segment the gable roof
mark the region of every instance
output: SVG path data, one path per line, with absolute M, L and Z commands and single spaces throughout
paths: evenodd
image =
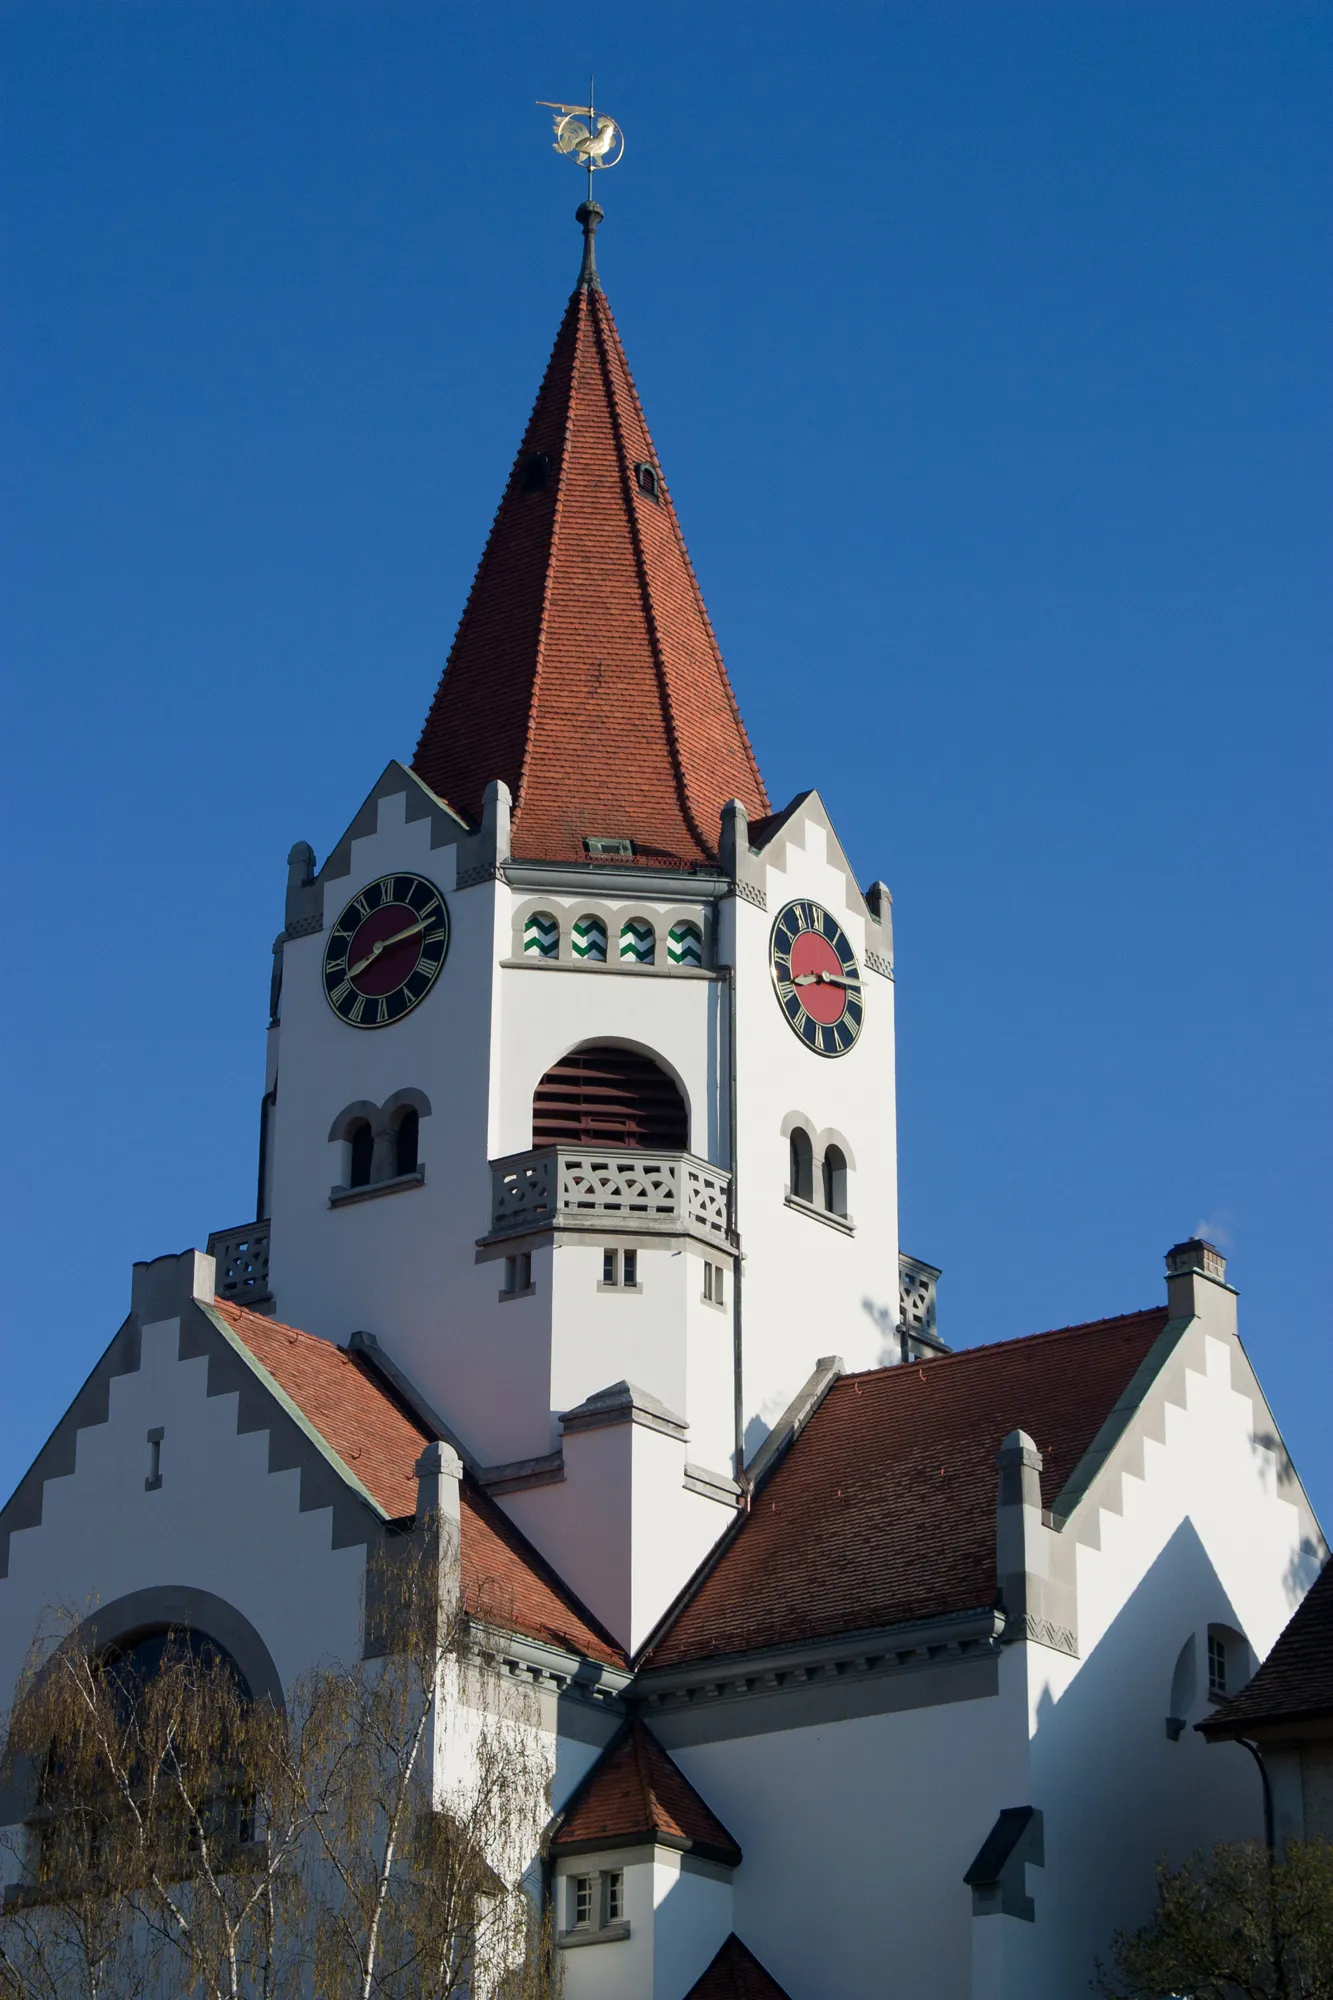
M 415 1464 L 431 1434 L 396 1400 L 363 1359 L 318 1337 L 217 1298 L 213 1308 L 242 1343 L 254 1363 L 283 1392 L 356 1481 L 391 1520 L 410 1517 L 416 1506 Z M 463 1579 L 468 1603 L 499 1626 L 605 1665 L 625 1666 L 626 1656 L 489 1496 L 465 1473 L 460 1494 Z
M 685 2000 L 789 2000 L 789 1997 L 733 1931 L 729 1936 L 701 1977 L 685 1996 Z
M 743 1857 L 738 1845 L 651 1732 L 635 1717 L 613 1740 L 568 1800 L 551 1843 L 553 1853 L 569 1853 L 652 1842 L 735 1867 Z
M 987 1607 L 996 1603 L 996 1451 L 1014 1429 L 1028 1431 L 1044 1454 L 1043 1493 L 1048 1507 L 1069 1479 L 1167 1323 L 1165 1307 L 839 1379 L 752 1498 L 752 1502 L 640 1663 L 651 1669 Z
M 1333 1717 L 1333 1563 L 1329 1561 L 1320 1574 L 1255 1675 L 1239 1694 L 1221 1705 L 1197 1727 L 1208 1737 L 1235 1736 L 1272 1724 Z
M 518 860 L 586 861 L 589 836 L 630 837 L 640 864 L 678 867 L 716 862 L 722 804 L 739 796 L 752 818 L 768 812 L 768 802 L 605 297 L 587 271 L 568 306 L 414 759 L 414 767 L 435 793 L 476 822 L 487 783 L 503 779 L 513 798 L 511 853 Z M 656 477 L 656 498 L 641 491 L 635 470 L 642 464 Z

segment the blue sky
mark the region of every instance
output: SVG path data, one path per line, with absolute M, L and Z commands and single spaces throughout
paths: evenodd
M 1228 1250 L 1246 1339 L 1317 1505 L 1333 1519 L 1329 1217 L 1330 155 L 1333 13 L 1327 5 L 1131 4 L 584 6 L 7 0 L 0 8 L 3 77 L 2 546 L 10 976 L 2 982 L 10 1127 L 0 1488 L 10 1488 L 126 1311 L 130 1265 L 250 1217 L 269 967 L 291 841 L 327 851 L 390 755 L 410 755 L 577 265 L 579 176 L 553 154 L 538 97 L 578 98 L 589 70 L 629 136 L 624 164 L 605 179 L 599 260 L 716 627 L 774 799 L 817 784 L 863 880 L 884 876 L 897 899 L 903 1244 L 942 1266 L 941 1332 L 964 1345 L 1156 1303 L 1166 1247 L 1200 1225 Z

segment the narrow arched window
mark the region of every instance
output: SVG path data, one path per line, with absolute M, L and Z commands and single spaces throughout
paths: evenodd
M 361 1119 L 354 1124 L 348 1134 L 349 1155 L 348 1170 L 348 1186 L 353 1188 L 367 1186 L 371 1183 L 373 1167 L 374 1145 L 373 1129 L 367 1120 Z
M 802 1128 L 796 1127 L 790 1136 L 790 1193 L 793 1198 L 808 1202 L 813 1202 L 813 1149 L 809 1134 Z
M 655 959 L 655 933 L 652 924 L 642 919 L 630 918 L 624 923 L 620 932 L 619 953 L 621 960 L 641 964 L 652 964 Z
M 607 926 L 601 917 L 587 915 L 576 920 L 572 928 L 572 949 L 574 957 L 588 962 L 603 963 L 607 957 Z
M 825 1151 L 822 1163 L 822 1183 L 823 1205 L 829 1213 L 845 1217 L 847 1213 L 847 1166 L 845 1156 L 840 1148 L 831 1144 Z
M 635 480 L 640 492 L 655 502 L 659 497 L 659 479 L 655 469 L 650 462 L 637 462 L 634 467 Z
M 394 1130 L 395 1149 L 395 1173 L 400 1177 L 414 1173 L 418 1165 L 419 1133 L 419 1114 L 415 1108 L 409 1107 L 401 1111 Z
M 545 912 L 537 912 L 528 916 L 524 924 L 523 949 L 525 955 L 532 955 L 545 959 L 554 959 L 558 957 L 559 947 L 559 924 L 555 917 Z
M 702 966 L 703 946 L 701 929 L 692 922 L 681 922 L 674 925 L 669 932 L 667 954 L 669 963 L 693 966 Z

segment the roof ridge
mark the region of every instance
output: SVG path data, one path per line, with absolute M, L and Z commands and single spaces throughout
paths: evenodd
M 831 1387 L 837 1389 L 850 1382 L 861 1382 L 873 1377 L 889 1378 L 911 1373 L 920 1365 L 932 1370 L 1008 1351 L 1021 1347 L 1093 1331 L 1155 1316 L 1169 1317 L 1169 1308 L 1164 1304 L 1099 1319 L 1007 1338 L 999 1341 L 982 1342 L 944 1354 L 932 1355 L 919 1362 L 882 1364 L 874 1368 L 845 1372 Z
M 618 334 L 601 290 L 596 294 L 602 301 L 602 313 L 595 306 L 592 313 L 594 336 L 613 427 L 620 450 L 620 477 L 625 499 L 639 590 L 668 741 L 676 793 L 685 820 L 705 853 L 717 852 L 717 836 L 700 828 L 684 773 L 679 736 L 663 654 L 662 641 L 648 577 L 640 516 L 629 489 L 626 468 L 630 460 L 614 372 L 608 364 L 608 343 L 613 338 L 618 346 Z
M 550 619 L 551 596 L 564 513 L 566 482 L 562 476 L 557 476 L 547 560 L 543 576 L 533 675 L 519 777 L 512 803 L 516 817 L 522 807 L 536 735 L 536 719 L 542 691 L 543 669 Z M 572 311 L 575 321 L 569 371 L 570 383 L 562 433 L 561 472 L 572 456 L 575 430 L 575 397 L 573 392 L 589 314 L 587 302 L 592 293 L 590 288 L 580 285 L 571 296 L 557 336 L 557 344 Z M 544 376 L 533 415 L 547 385 Z

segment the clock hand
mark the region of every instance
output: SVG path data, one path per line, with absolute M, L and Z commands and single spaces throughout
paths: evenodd
M 349 967 L 347 976 L 352 979 L 368 968 L 384 950 L 417 934 L 425 928 L 424 919 L 417 922 L 394 935 L 376 942 L 367 956 L 362 959 L 354 966 Z
M 795 986 L 805 986 L 822 983 L 851 989 L 857 982 L 841 976 L 823 972 L 813 972 L 794 976 L 791 983 Z

